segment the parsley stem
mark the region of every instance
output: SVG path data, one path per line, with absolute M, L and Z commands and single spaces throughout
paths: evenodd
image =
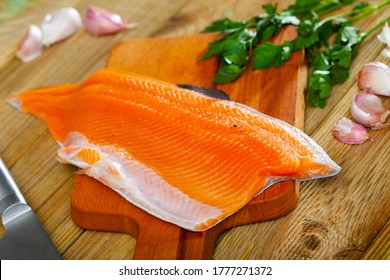
M 363 9 L 363 12 L 356 16 L 349 19 L 348 21 L 351 23 L 353 23 L 376 11 L 390 4 L 390 0 L 387 0 L 375 6 L 369 6 Z M 351 15 L 351 13 L 347 13 L 342 16 L 346 17 Z
M 335 4 L 334 1 L 330 1 L 332 2 L 326 4 L 315 9 L 314 10 L 317 14 L 319 16 L 329 13 L 342 7 L 348 5 L 349 5 L 356 1 L 354 0 L 350 1 L 347 1 Z
M 313 12 L 314 13 L 319 16 L 320 16 L 338 9 L 338 8 L 351 4 L 357 0 L 321 0 L 323 1 L 318 1 L 318 5 L 315 6 L 311 5 L 310 1 L 306 1 L 309 3 L 305 4 L 300 4 L 293 6 L 291 6 L 284 11 L 293 11 L 293 14 L 298 16 L 302 16 L 309 15 L 313 16 Z

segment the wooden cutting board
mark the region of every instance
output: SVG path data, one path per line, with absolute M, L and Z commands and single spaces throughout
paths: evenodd
M 108 66 L 131 71 L 150 76 L 173 83 L 184 83 L 207 87 L 216 87 L 227 93 L 232 100 L 246 104 L 262 112 L 284 120 L 303 129 L 304 111 L 304 87 L 306 83 L 306 70 L 303 52 L 296 52 L 283 67 L 253 72 L 250 65 L 242 77 L 230 84 L 216 86 L 212 84 L 212 79 L 217 70 L 217 61 L 213 58 L 198 63 L 199 57 L 205 52 L 209 43 L 215 38 L 216 34 L 200 34 L 180 37 L 143 39 L 127 41 L 116 45 L 111 51 L 108 61 Z M 137 239 L 134 259 L 212 259 L 215 240 L 220 233 L 232 227 L 274 219 L 287 214 L 295 208 L 299 195 L 299 184 L 288 181 L 276 184 L 258 196 L 241 210 L 205 232 L 191 232 L 169 223 L 160 220 L 137 208 L 110 189 L 99 182 L 85 175 L 77 175 L 71 202 L 71 217 L 79 227 L 91 230 L 122 232 L 130 234 Z M 273 41 L 277 43 L 295 36 L 295 29 L 289 28 L 282 31 Z

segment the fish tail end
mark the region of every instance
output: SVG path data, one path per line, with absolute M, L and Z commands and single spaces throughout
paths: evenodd
M 305 158 L 301 159 L 301 172 L 300 177 L 302 177 L 297 179 L 305 180 L 307 179 L 322 178 L 329 177 L 337 175 L 341 170 L 342 168 L 331 159 L 329 158 L 314 159 L 310 158 Z
M 21 109 L 22 103 L 20 99 L 16 97 L 12 97 L 14 98 L 7 99 L 6 102 L 8 103 L 19 111 L 23 111 Z

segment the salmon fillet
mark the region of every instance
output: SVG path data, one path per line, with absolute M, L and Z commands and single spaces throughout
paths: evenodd
M 155 79 L 119 70 L 105 68 L 96 72 L 80 84 L 32 89 L 17 96 L 12 103 L 25 112 L 32 113 L 46 122 L 53 136 L 61 146 L 57 155 L 59 160 L 80 167 L 79 173 L 86 174 L 100 181 L 140 208 L 157 217 L 192 231 L 206 230 L 240 209 L 273 183 L 284 180 L 305 180 L 336 175 L 341 169 L 316 142 L 298 129 L 282 121 L 263 114 L 247 106 L 230 101 L 216 99 Z

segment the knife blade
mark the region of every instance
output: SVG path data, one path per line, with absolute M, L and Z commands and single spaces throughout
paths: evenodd
M 8 170 L 0 157 L 0 212 L 5 232 L 3 236 L 0 240 L 0 260 L 28 260 L 61 259 L 61 257 L 39 220 L 31 208 L 27 203 Z

